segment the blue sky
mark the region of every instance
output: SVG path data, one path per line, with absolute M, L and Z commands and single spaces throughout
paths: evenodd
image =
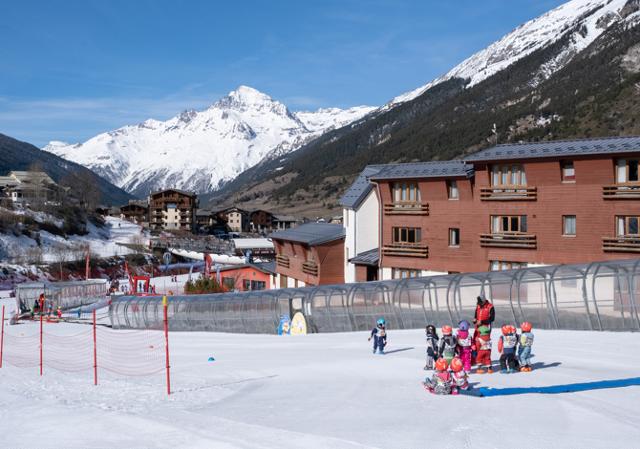
M 502 0 L 408 1 L 400 0 L 196 1 L 129 0 L 37 1 L 3 1 L 0 31 L 0 132 L 42 146 L 50 140 L 83 141 L 99 133 L 152 118 L 167 119 L 188 108 L 202 109 L 241 84 L 252 86 L 287 104 L 293 110 L 333 106 L 380 105 L 399 94 L 426 83 L 527 20 L 563 3 L 559 0 Z

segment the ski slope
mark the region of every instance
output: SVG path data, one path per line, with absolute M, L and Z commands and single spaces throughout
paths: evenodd
M 91 386 L 91 372 L 71 374 L 48 370 L 41 379 L 35 369 L 22 369 L 5 365 L 0 371 L 0 440 L 4 448 L 399 448 L 588 448 L 640 447 L 640 334 L 557 331 L 536 331 L 535 358 L 538 370 L 522 374 L 471 376 L 471 381 L 496 393 L 512 387 L 540 387 L 629 378 L 626 387 L 597 389 L 598 383 L 581 392 L 558 394 L 515 394 L 482 398 L 467 396 L 434 396 L 423 391 L 423 331 L 390 331 L 388 355 L 371 355 L 366 333 L 320 334 L 296 337 L 202 333 L 171 333 L 173 395 L 165 396 L 163 375 L 146 378 L 117 378 L 100 372 L 100 386 Z M 74 334 L 83 324 L 55 324 L 51 332 Z M 9 332 L 36 332 L 34 324 L 8 327 Z

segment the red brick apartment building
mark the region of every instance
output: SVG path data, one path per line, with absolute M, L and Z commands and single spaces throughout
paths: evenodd
M 276 232 L 270 235 L 275 247 L 276 257 L 276 286 L 280 288 L 290 288 L 330 284 L 344 283 L 344 244 L 345 232 L 342 225 L 322 223 L 308 223 L 287 230 Z
M 414 276 L 431 273 L 466 272 L 506 269 L 539 264 L 573 263 L 627 258 L 640 252 L 640 136 L 501 145 L 473 154 L 462 161 L 435 162 L 387 165 L 367 179 L 374 184 L 379 203 L 379 267 L 383 279 Z

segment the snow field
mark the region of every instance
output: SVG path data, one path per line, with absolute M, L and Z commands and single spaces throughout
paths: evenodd
M 163 374 L 146 378 L 122 378 L 100 372 L 100 385 L 94 388 L 90 372 L 71 374 L 47 370 L 41 379 L 34 370 L 5 366 L 0 371 L 0 438 L 3 447 L 40 448 L 270 448 L 293 447 L 320 448 L 483 448 L 488 447 L 549 448 L 582 447 L 599 448 L 640 446 L 639 386 L 561 394 L 527 394 L 481 398 L 466 396 L 435 396 L 425 392 L 420 383 L 428 373 L 424 371 L 424 331 L 389 331 L 388 355 L 372 355 L 367 333 L 318 334 L 298 337 L 204 333 L 174 333 L 170 334 L 173 395 L 166 397 Z M 640 334 L 535 330 L 534 362 L 547 366 L 531 373 L 472 375 L 470 381 L 478 386 L 498 388 L 544 386 L 640 377 Z M 80 325 L 60 324 L 53 332 L 76 334 Z M 34 323 L 4 328 L 12 332 L 29 332 Z M 40 430 L 18 432 L 14 429 L 32 429 L 30 422 Z M 212 355 L 216 362 L 206 361 Z

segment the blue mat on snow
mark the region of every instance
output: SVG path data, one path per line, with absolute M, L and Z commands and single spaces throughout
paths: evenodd
M 640 386 L 640 377 L 609 380 L 559 385 L 555 385 L 540 387 L 527 387 L 497 388 L 483 387 L 464 393 L 475 396 L 484 397 L 504 396 L 526 394 L 555 394 L 570 393 L 603 389 L 620 388 L 635 386 Z

